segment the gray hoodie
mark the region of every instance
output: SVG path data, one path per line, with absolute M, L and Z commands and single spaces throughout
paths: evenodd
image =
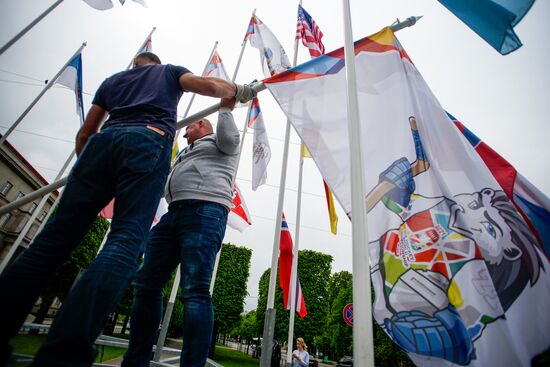
M 215 134 L 208 135 L 196 140 L 179 154 L 174 163 L 165 188 L 165 197 L 168 203 L 175 201 L 191 199 L 215 202 L 223 205 L 229 210 L 232 206 L 232 192 L 231 187 L 239 155 L 240 136 L 230 109 L 222 107 L 219 112 L 218 121 Z

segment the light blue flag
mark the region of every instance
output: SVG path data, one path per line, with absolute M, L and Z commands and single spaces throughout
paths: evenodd
M 504 55 L 514 51 L 523 45 L 515 33 L 513 27 L 518 24 L 531 7 L 535 0 L 437 0 L 500 53 Z

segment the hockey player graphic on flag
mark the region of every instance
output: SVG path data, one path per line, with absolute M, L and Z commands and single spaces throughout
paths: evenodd
M 502 317 L 526 287 L 535 285 L 543 268 L 540 252 L 536 249 L 537 243 L 526 224 L 502 190 L 486 188 L 452 197 L 428 197 L 416 192 L 415 177 L 430 169 L 430 165 L 423 150 L 415 118 L 410 116 L 409 120 L 416 151 L 416 161 L 410 162 L 405 158 L 400 158 L 379 175 L 379 183 L 367 196 L 367 210 L 381 204 L 401 218 L 403 224 L 384 233 L 377 242 L 370 244 L 371 259 L 379 259 L 371 265 L 372 280 L 376 291 L 373 311 L 376 320 L 387 332 L 397 344 L 410 353 L 442 358 L 456 364 L 467 365 L 475 358 L 474 342 L 483 332 L 485 326 Z

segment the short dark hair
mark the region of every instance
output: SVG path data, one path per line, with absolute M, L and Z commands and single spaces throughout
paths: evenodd
M 162 64 L 162 63 L 159 57 L 155 54 L 151 52 L 142 52 L 135 57 L 135 59 L 145 59 L 151 62 L 153 62 L 157 64 Z

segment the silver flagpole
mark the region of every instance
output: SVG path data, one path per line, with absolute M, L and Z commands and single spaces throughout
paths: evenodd
M 343 0 L 343 8 L 345 64 L 347 88 L 348 133 L 350 148 L 351 183 L 352 223 L 352 232 L 353 286 L 354 323 L 353 330 L 353 344 L 354 364 L 360 367 L 374 367 L 373 331 L 371 305 L 371 294 L 370 271 L 368 252 L 368 245 L 366 210 L 366 204 L 364 198 L 364 184 L 361 143 L 361 130 L 358 103 L 355 64 L 355 56 L 351 23 L 351 14 L 349 0 Z
M 301 220 L 301 204 L 302 196 L 303 174 L 303 165 L 304 161 L 303 152 L 303 143 L 302 141 L 300 148 L 299 175 L 298 182 L 297 207 L 296 219 L 295 238 L 291 270 L 290 285 L 289 283 L 290 312 L 287 347 L 287 366 L 290 367 L 292 363 L 292 353 L 296 307 L 297 273 L 297 269 L 299 250 L 299 243 Z M 299 0 L 299 6 L 301 6 L 303 2 Z
M 15 254 L 17 249 L 23 241 L 25 237 L 28 233 L 33 225 L 35 220 L 40 213 L 47 202 L 50 196 L 48 193 L 47 195 L 43 196 L 41 200 L 29 219 L 21 231 L 15 242 L 12 245 L 9 251 L 0 264 L 0 274 L 4 271 L 6 267 L 9 263 L 11 259 Z M 73 150 L 57 175 L 55 180 L 58 180 L 63 174 L 74 157 L 76 152 Z M 53 206 L 50 210 L 50 212 L 53 210 Z
M 139 48 L 135 55 L 132 58 L 126 69 L 127 70 L 129 70 L 133 65 L 134 60 L 135 58 L 140 52 L 149 40 L 156 29 L 156 27 L 153 27 L 151 31 L 145 39 L 145 40 Z
M 272 252 L 271 267 L 266 309 L 263 332 L 261 367 L 269 367 L 271 363 L 271 359 L 276 313 L 274 306 L 279 248 L 281 230 L 283 206 L 284 202 L 284 196 L 286 185 L 286 176 L 287 170 L 290 135 L 290 120 L 287 119 L 283 152 L 283 158 L 280 181 L 277 211 L 276 218 L 274 238 Z M 295 38 L 294 47 L 293 62 L 292 67 L 296 66 L 298 53 L 298 40 Z
M 59 5 L 64 1 L 62 0 L 58 0 L 53 4 L 41 14 L 27 26 L 22 30 L 3 46 L 0 50 L 0 55 L 1 55 L 24 35 L 39 22 Z
M 40 99 L 46 92 L 48 90 L 53 86 L 58 78 L 73 59 L 77 55 L 81 52 L 81 51 L 86 45 L 85 41 L 72 56 L 68 60 L 64 65 L 49 81 L 40 93 L 20 116 L 12 125 L 0 139 L 0 145 L 2 145 L 7 138 L 19 124 L 28 113 L 36 104 Z
M 4 214 L 33 200 L 37 197 L 40 197 L 61 187 L 67 183 L 68 177 L 65 177 L 48 185 L 15 201 L 0 207 L 0 215 Z M 208 116 L 218 111 L 220 107 L 220 103 L 217 103 L 200 111 L 177 122 L 177 129 L 180 129 L 195 121 Z M 414 25 L 421 17 L 417 17 L 413 16 L 408 18 L 404 21 L 395 25 L 390 28 L 395 32 L 406 27 Z M 252 86 L 254 90 L 258 93 L 266 89 L 266 87 L 261 81 Z

